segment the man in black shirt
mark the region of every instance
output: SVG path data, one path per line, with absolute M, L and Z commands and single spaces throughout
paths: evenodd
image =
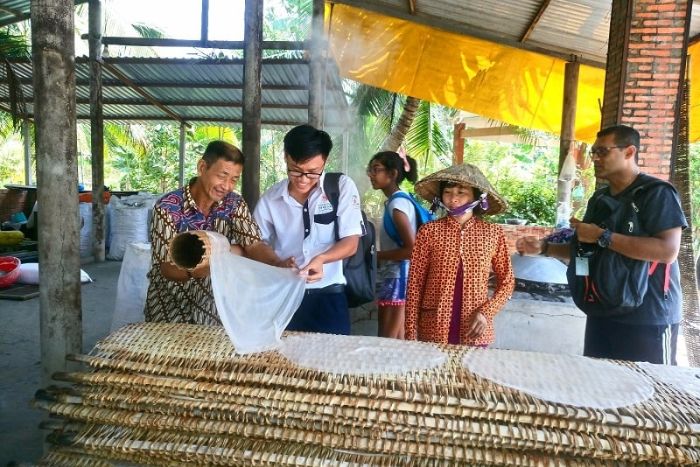
M 602 226 L 593 220 L 599 219 L 600 204 L 595 196 L 589 200 L 584 220 L 571 219 L 571 224 L 575 229 L 578 243 L 600 249 L 606 249 L 628 258 L 659 263 L 649 276 L 648 286 L 641 305 L 626 312 L 606 315 L 604 310 L 590 314 L 587 318 L 584 345 L 584 356 L 668 364 L 676 364 L 676 344 L 682 304 L 679 269 L 676 259 L 680 247 L 681 231 L 688 226 L 677 193 L 668 183 L 657 183 L 634 197 L 634 207 L 638 221 L 648 236 L 634 236 Z M 634 189 L 655 179 L 641 173 L 637 164 L 640 138 L 637 131 L 623 124 L 600 130 L 591 151 L 596 177 L 606 180 L 609 184 L 604 194 L 614 199 L 625 200 Z M 575 257 L 571 251 L 574 242 L 557 244 L 533 237 L 525 237 L 517 241 L 516 248 L 520 254 L 545 254 L 563 259 Z M 577 275 L 588 276 L 587 263 L 583 259 L 576 271 Z

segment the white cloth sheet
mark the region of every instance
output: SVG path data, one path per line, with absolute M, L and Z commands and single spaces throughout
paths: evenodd
M 279 346 L 282 334 L 302 300 L 305 290 L 305 280 L 291 269 L 274 267 L 230 253 L 230 245 L 225 236 L 215 232 L 207 232 L 211 243 L 210 270 L 213 293 L 220 319 L 238 354 L 244 354 L 275 349 Z

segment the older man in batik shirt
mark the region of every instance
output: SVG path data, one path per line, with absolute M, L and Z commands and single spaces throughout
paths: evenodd
M 273 265 L 279 264 L 279 259 L 268 245 L 261 241 L 260 229 L 252 217 L 248 206 L 239 193 L 233 192 L 242 173 L 244 157 L 238 148 L 222 141 L 214 141 L 208 145 L 203 156 L 198 163 L 198 177 L 193 178 L 188 185 L 165 195 L 157 202 L 154 208 L 150 235 L 152 244 L 152 265 L 148 276 L 150 281 L 145 308 L 145 320 L 156 322 L 177 322 L 199 324 L 220 324 L 208 270 L 192 272 L 179 268 L 168 261 L 168 246 L 172 237 L 181 232 L 195 230 L 215 231 L 227 237 L 232 245 L 238 245 L 245 256 Z

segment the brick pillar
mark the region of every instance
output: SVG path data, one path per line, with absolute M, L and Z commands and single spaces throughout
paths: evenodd
M 626 124 L 638 130 L 641 136 L 639 164 L 644 172 L 668 180 L 670 176 L 672 157 L 678 132 L 676 126 L 682 80 L 685 68 L 691 2 L 684 0 L 613 0 L 612 5 L 608 55 L 602 117 L 602 128 L 617 124 Z

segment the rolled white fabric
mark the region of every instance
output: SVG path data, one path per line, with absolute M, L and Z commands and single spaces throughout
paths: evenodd
M 282 334 L 302 300 L 305 289 L 305 280 L 289 268 L 274 267 L 230 253 L 230 244 L 226 237 L 216 232 L 206 232 L 210 240 L 211 254 L 209 258 L 210 274 L 214 298 L 221 321 L 238 354 L 245 354 L 275 349 L 280 345 Z

